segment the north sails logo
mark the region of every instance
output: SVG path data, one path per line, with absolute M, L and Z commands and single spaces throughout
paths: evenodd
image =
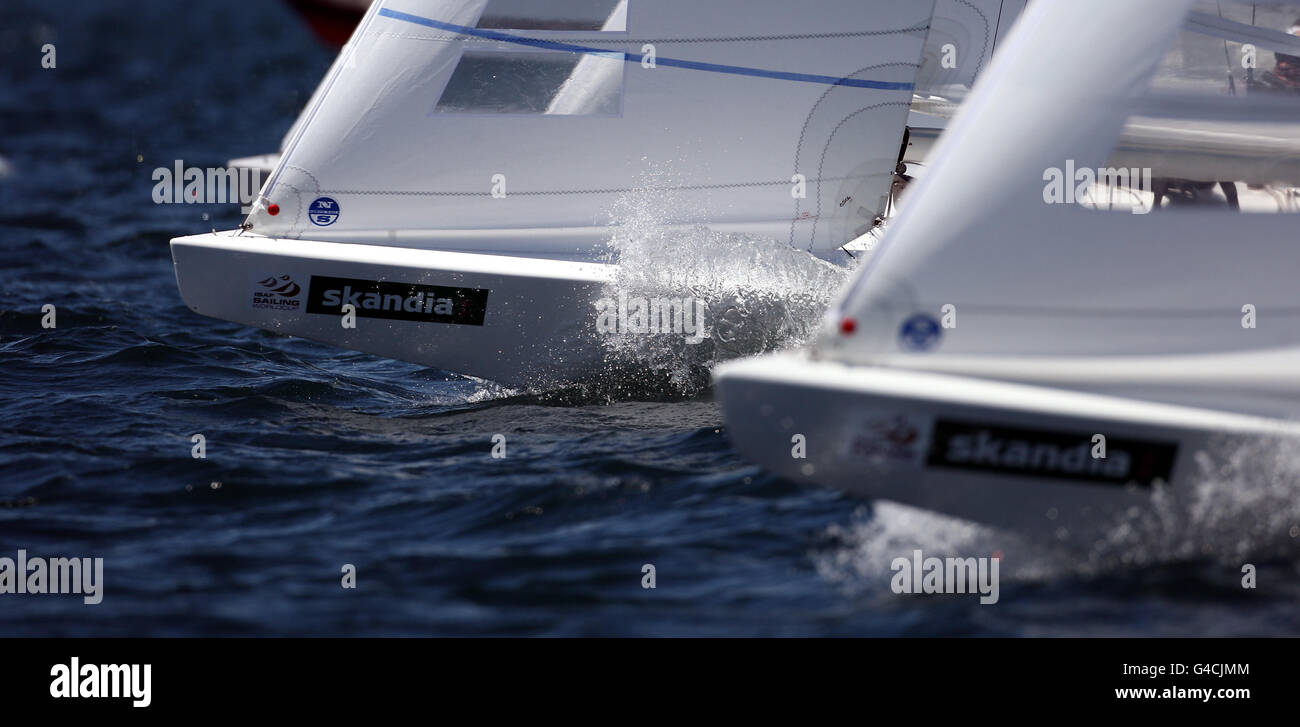
M 1135 484 L 1149 487 L 1158 480 L 1169 482 L 1178 447 L 1175 443 L 1108 437 L 1106 458 L 1091 457 L 1092 433 L 1079 433 L 1001 428 L 950 420 L 936 421 L 927 465 L 1019 475 L 1091 481 L 1118 485 Z
M 451 287 L 318 276 L 312 276 L 309 284 L 307 312 L 313 314 L 341 315 L 343 305 L 351 305 L 358 317 L 483 326 L 489 291 L 485 289 Z
M 251 307 L 261 309 L 288 310 L 298 310 L 302 302 L 297 299 L 301 292 L 301 287 L 288 275 L 268 277 L 257 282 L 254 290 Z

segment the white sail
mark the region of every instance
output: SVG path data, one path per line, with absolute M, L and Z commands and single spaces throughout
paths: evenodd
M 826 255 L 865 228 L 884 209 L 932 5 L 910 0 L 819 0 L 809 3 L 667 0 L 627 3 L 625 31 L 479 28 L 486 0 L 386 0 L 376 3 L 304 118 L 249 221 L 254 232 L 273 236 L 433 247 L 461 230 L 486 240 L 480 250 L 524 230 L 577 231 L 560 235 L 570 242 L 604 226 L 618 197 L 645 186 L 675 188 L 692 196 L 678 223 L 706 222 L 790 237 L 795 245 Z M 601 79 L 587 86 L 582 104 L 565 101 L 578 77 Z M 313 218 L 312 204 L 334 213 Z M 601 73 L 573 72 L 584 63 Z M 485 230 L 508 230 L 507 235 L 480 234 Z
M 282 139 L 280 147 L 281 152 L 288 146 L 305 123 L 309 110 L 314 108 L 318 103 L 323 92 L 330 84 L 344 62 L 348 62 L 351 57 L 348 52 L 352 42 L 356 35 L 356 28 L 335 59 L 299 114 Z M 378 3 L 371 3 L 357 28 L 364 26 L 376 10 Z
M 272 173 L 282 160 L 282 152 L 293 140 L 306 122 L 310 110 L 316 107 L 323 92 L 329 86 L 344 62 L 351 57 L 348 52 L 352 38 L 344 45 L 298 115 L 283 136 L 277 152 L 259 154 L 231 159 L 227 163 L 227 167 L 253 169 L 264 175 Z M 357 27 L 364 25 L 366 20 L 376 8 L 372 3 Z
M 344 63 L 355 63 L 355 58 L 348 55 L 351 40 L 356 34 L 356 30 L 365 26 L 371 14 L 379 9 L 380 3 L 365 2 L 366 11 L 349 40 L 341 49 L 331 66 L 282 140 L 280 149 L 287 147 L 308 116 L 307 111 L 314 108 L 323 90 L 328 87 L 338 68 Z M 602 75 L 593 72 L 606 66 L 595 65 L 575 72 L 557 97 L 553 106 L 563 103 L 581 103 L 576 96 L 579 92 L 577 88 L 570 89 L 570 85 L 581 87 L 600 86 Z M 502 16 L 489 19 L 494 23 L 491 27 L 508 27 L 511 17 L 529 13 L 526 2 L 517 1 L 512 3 L 499 2 L 495 6 Z M 625 29 L 627 0 L 619 0 L 601 29 L 608 31 Z M 571 14 L 583 14 L 581 10 L 574 12 L 575 8 L 569 8 Z M 562 14 L 565 6 L 559 5 Z M 568 18 L 572 23 L 575 18 Z
M 963 99 L 990 62 L 999 42 L 1010 30 L 1016 18 L 1023 12 L 1026 0 L 936 0 L 935 10 L 924 49 L 908 120 L 908 142 L 901 161 L 907 164 L 925 164 L 936 142 Z M 878 231 L 872 230 L 862 242 L 873 240 Z
M 1025 0 L 937 0 L 916 85 L 916 92 L 921 96 L 933 95 L 959 98 L 974 85 L 975 80 L 989 64 L 1000 39 L 1005 36 L 1025 5 Z

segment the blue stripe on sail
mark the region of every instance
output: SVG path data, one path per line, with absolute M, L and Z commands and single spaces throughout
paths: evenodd
M 643 60 L 643 55 L 632 53 L 618 53 L 607 50 L 542 39 L 517 36 L 490 30 L 457 25 L 393 10 L 381 8 L 379 15 L 402 21 L 455 33 L 550 50 L 597 55 L 608 57 L 621 56 L 626 62 L 639 64 Z M 803 82 L 884 90 L 911 90 L 915 87 L 910 83 L 900 83 L 776 71 L 748 67 L 717 64 L 660 57 L 654 59 L 657 65 L 712 72 Z

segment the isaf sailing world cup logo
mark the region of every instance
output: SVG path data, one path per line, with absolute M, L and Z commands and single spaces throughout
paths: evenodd
M 301 302 L 298 298 L 302 291 L 301 287 L 288 275 L 268 277 L 257 282 L 252 299 L 252 307 L 256 309 L 285 310 L 295 311 L 300 309 Z

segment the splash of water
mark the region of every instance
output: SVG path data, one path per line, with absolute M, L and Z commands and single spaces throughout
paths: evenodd
M 1092 577 L 1126 570 L 1189 562 L 1204 562 L 1224 566 L 1222 574 L 1230 580 L 1244 563 L 1275 561 L 1300 562 L 1300 442 L 1273 438 L 1224 439 L 1195 454 L 1198 471 L 1181 493 L 1167 487 L 1154 489 L 1148 507 L 1134 507 L 1110 522 L 1097 523 L 1101 537 L 1087 543 L 1074 540 L 1055 542 L 1034 541 L 992 527 L 890 502 L 877 502 L 872 517 L 858 516 L 852 524 L 827 529 L 835 547 L 812 554 L 819 575 L 851 593 L 889 593 L 890 565 L 895 557 L 908 557 L 914 548 L 939 557 L 1002 554 L 1002 578 L 1014 581 L 1038 581 L 1062 577 Z
M 1251 559 L 1296 559 L 1300 554 L 1300 442 L 1290 439 L 1225 437 L 1194 455 L 1198 470 L 1187 492 L 1181 496 L 1169 487 L 1154 491 L 1150 508 L 1133 509 L 1121 516 L 1092 550 L 1088 565 L 1099 569 L 1115 562 L 1138 566 L 1170 561 L 1204 559 L 1237 566 Z
M 619 264 L 619 272 L 601 294 L 611 301 L 621 296 L 644 299 L 693 299 L 704 304 L 704 340 L 692 344 L 680 333 L 649 334 L 621 331 L 601 335 L 610 368 L 636 370 L 665 381 L 677 394 L 693 395 L 708 387 L 710 366 L 723 360 L 803 345 L 812 339 L 830 302 L 853 272 L 790 247 L 786 242 L 754 235 L 721 232 L 701 224 L 684 224 L 683 220 L 706 219 L 706 199 L 697 193 L 671 189 L 672 173 L 665 167 L 655 167 L 646 175 L 642 188 L 622 196 L 612 208 L 607 260 Z
M 896 573 L 890 567 L 896 557 L 911 558 L 913 550 L 921 550 L 926 557 L 1000 557 L 1000 578 L 1020 581 L 1043 580 L 1060 571 L 1054 546 L 1046 548 L 995 528 L 900 504 L 882 501 L 875 503 L 870 517 L 863 511 L 856 514 L 854 522 L 847 525 L 831 525 L 825 533 L 836 545 L 812 554 L 813 563 L 820 576 L 854 596 L 875 594 L 884 598 L 891 597 L 890 581 Z

